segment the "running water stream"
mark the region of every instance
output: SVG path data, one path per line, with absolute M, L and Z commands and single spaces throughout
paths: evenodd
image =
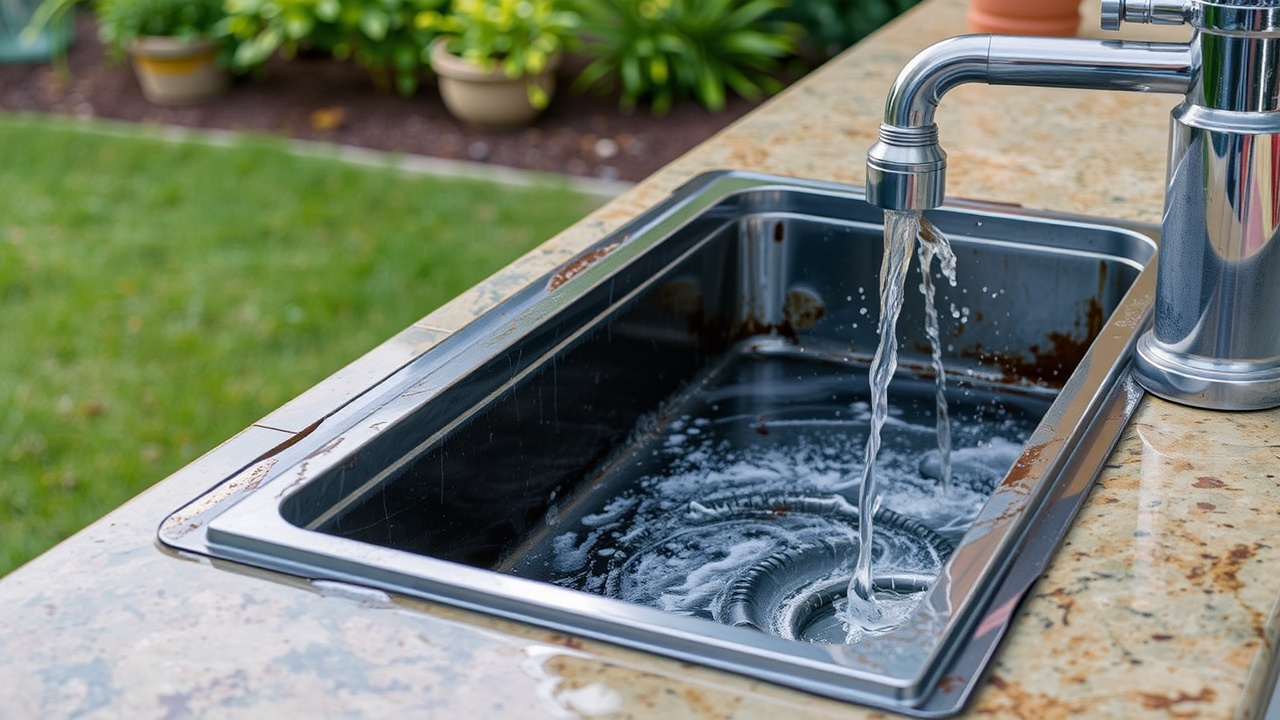
M 945 367 L 943 363 L 938 314 L 936 309 L 934 286 L 929 270 L 936 256 L 939 263 L 939 270 L 953 288 L 957 285 L 956 259 L 949 242 L 928 220 L 919 217 L 918 252 L 922 277 L 921 290 L 924 296 L 926 333 L 931 349 L 931 361 L 935 375 L 937 440 L 941 465 L 940 477 L 943 496 L 951 494 L 951 432 L 946 396 Z
M 871 398 L 871 420 L 859 493 L 859 532 L 858 555 L 847 595 L 848 642 L 855 642 L 866 635 L 884 632 L 901 623 L 914 607 L 914 601 L 899 597 L 890 589 L 875 588 L 871 566 L 874 528 L 873 516 L 880 502 L 876 484 L 875 463 L 881 445 L 881 433 L 888 414 L 888 386 L 897 368 L 896 324 L 904 301 L 906 276 L 912 251 L 920 240 L 919 254 L 926 307 L 926 334 L 930 341 L 932 362 L 936 377 L 938 444 L 942 468 L 942 493 L 950 491 L 950 433 L 945 396 L 945 376 L 942 360 L 933 284 L 929 272 L 933 259 L 938 257 L 944 276 L 955 285 L 955 258 L 945 237 L 917 211 L 885 210 L 884 253 L 881 267 L 879 343 L 870 368 Z

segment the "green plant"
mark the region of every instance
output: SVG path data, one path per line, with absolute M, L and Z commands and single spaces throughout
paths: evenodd
M 804 32 L 802 44 L 814 55 L 821 59 L 830 58 L 863 38 L 914 5 L 918 4 L 919 0 L 796 0 L 774 14 L 776 19 L 792 22 L 800 26 Z
M 230 58 L 233 68 L 243 71 L 257 68 L 275 53 L 290 57 L 300 50 L 318 51 L 342 60 L 350 59 L 369 71 L 380 87 L 393 87 L 404 97 L 416 92 L 425 61 L 423 57 L 434 33 L 415 24 L 414 19 L 422 13 L 441 8 L 448 0 L 225 0 L 226 18 L 218 25 L 218 32 L 229 38 L 235 47 Z
M 99 35 L 110 50 L 119 54 L 138 36 L 167 36 L 187 39 L 211 34 L 215 26 L 223 17 L 222 0 L 96 0 L 93 5 L 99 21 Z M 33 14 L 25 33 L 32 34 L 63 20 L 82 0 L 44 0 Z
M 99 23 L 99 34 L 105 45 L 117 52 L 121 52 L 139 36 L 167 36 L 188 39 L 209 34 L 215 24 L 223 17 L 221 0 L 97 0 L 95 7 Z
M 621 102 L 627 110 L 646 97 L 656 115 L 665 113 L 677 98 L 692 96 L 713 112 L 723 108 L 728 90 L 750 99 L 779 91 L 783 85 L 775 76 L 779 68 L 778 60 L 794 53 L 798 28 L 771 16 L 786 5 L 785 0 L 578 0 L 587 52 L 597 58 L 579 75 L 578 88 L 596 87 L 608 90 L 621 85 Z
M 574 44 L 580 21 L 578 13 L 566 7 L 563 0 L 455 0 L 449 12 L 423 12 L 416 18 L 418 27 L 435 31 L 448 38 L 447 45 L 449 52 L 486 69 L 500 67 L 508 77 L 515 78 L 541 73 L 555 55 Z M 530 83 L 530 100 L 534 107 L 545 107 L 549 99 L 539 85 Z

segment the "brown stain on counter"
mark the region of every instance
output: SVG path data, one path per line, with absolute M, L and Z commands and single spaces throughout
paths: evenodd
M 1244 587 L 1244 583 L 1239 579 L 1238 574 L 1244 564 L 1255 557 L 1262 544 L 1254 542 L 1253 546 L 1237 544 L 1223 555 L 1205 552 L 1200 555 L 1202 559 L 1208 561 L 1208 564 L 1197 564 L 1188 571 L 1186 578 L 1194 583 L 1207 577 L 1217 591 L 1235 595 Z
M 1204 489 L 1214 489 L 1227 488 L 1227 484 L 1223 481 L 1217 478 L 1208 476 L 1200 476 L 1192 483 L 1193 487 Z
M 1187 573 L 1187 580 L 1203 585 L 1207 578 L 1209 587 L 1204 591 L 1232 596 L 1238 604 L 1240 611 L 1247 617 L 1248 627 L 1253 637 L 1246 645 L 1261 644 L 1268 647 L 1266 612 L 1250 604 L 1246 596 L 1247 583 L 1238 576 L 1247 564 L 1256 559 L 1260 551 L 1271 547 L 1259 541 L 1249 545 L 1238 543 L 1224 554 L 1202 553 L 1200 557 L 1209 563 L 1194 565 Z
M 1051 592 L 1043 596 L 1051 599 L 1061 611 L 1061 625 L 1066 626 L 1070 626 L 1070 615 L 1075 606 L 1076 602 L 1074 598 L 1063 588 L 1056 588 Z
M 1032 718 L 1039 720 L 1070 720 L 1075 717 L 1092 717 L 1093 703 L 1088 700 L 1069 701 L 1046 694 L 1029 690 L 1019 683 L 993 672 L 986 681 L 991 687 L 980 696 L 972 709 L 975 715 L 995 717 Z
M 1180 690 L 1176 695 L 1163 695 L 1151 693 L 1139 693 L 1144 709 L 1165 711 L 1172 717 L 1195 717 L 1201 713 L 1197 708 L 1183 708 L 1179 706 L 1190 704 L 1212 702 L 1216 697 L 1216 693 L 1212 688 L 1204 687 L 1198 693 L 1192 695 Z

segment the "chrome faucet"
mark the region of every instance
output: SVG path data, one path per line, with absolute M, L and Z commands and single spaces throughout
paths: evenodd
M 1103 28 L 1116 31 L 1123 22 L 1192 25 L 1189 43 L 1161 43 L 976 35 L 947 39 L 921 52 L 904 68 L 890 90 L 878 140 L 866 157 L 868 201 L 886 209 L 923 210 L 939 206 L 944 196 L 946 156 L 940 146 L 934 116 L 940 98 L 953 87 L 965 83 L 1182 93 L 1186 99 L 1172 111 L 1170 148 L 1153 327 L 1139 339 L 1134 375 L 1147 390 L 1176 402 L 1213 409 L 1242 410 L 1280 407 L 1280 0 L 1102 0 Z

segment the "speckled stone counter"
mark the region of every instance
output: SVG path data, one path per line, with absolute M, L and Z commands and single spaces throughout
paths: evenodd
M 333 584 L 314 583 L 171 554 L 154 541 L 160 520 L 249 458 L 286 440 L 340 404 L 344 398 L 319 389 L 304 395 L 32 563 L 0 580 L 0 718 L 355 717 L 504 717 L 627 716 L 699 718 L 876 717 L 878 713 L 728 674 L 461 611 Z M 1218 415 L 1148 399 L 1141 406 L 1055 561 L 1023 607 L 968 712 L 982 717 L 1250 717 L 1267 694 L 1280 586 L 1280 482 L 1280 411 Z M 962 0 L 931 0 L 761 109 L 494 277 L 408 329 L 340 373 L 346 387 L 372 384 L 525 283 L 551 269 L 700 171 L 730 167 L 858 184 L 890 80 L 916 50 L 964 30 Z M 1169 96 L 965 87 L 947 96 L 937 116 L 950 160 L 951 195 L 1155 223 L 1161 210 Z

